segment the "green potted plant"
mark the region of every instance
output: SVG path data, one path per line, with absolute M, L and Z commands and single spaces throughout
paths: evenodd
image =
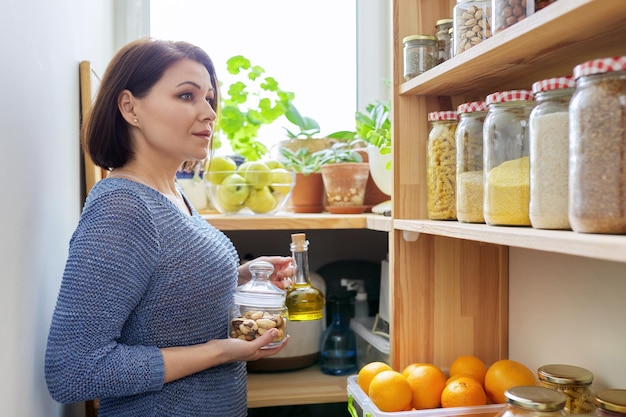
M 326 209 L 331 213 L 342 214 L 357 214 L 365 211 L 364 200 L 366 187 L 369 176 L 369 163 L 363 162 L 363 158 L 358 149 L 362 143 L 361 139 L 348 142 L 337 142 L 329 148 L 318 151 L 312 154 L 320 158 L 320 169 L 324 185 L 327 205 Z
M 319 155 L 315 155 L 306 147 L 300 148 L 294 151 L 287 147 L 279 148 L 282 165 L 295 172 L 295 184 L 292 193 L 289 207 L 293 212 L 300 213 L 318 213 L 324 211 L 324 188 L 322 176 L 320 170 L 321 163 Z
M 227 59 L 227 72 L 238 77 L 229 85 L 222 89 L 222 95 L 220 114 L 216 127 L 217 137 L 216 147 L 220 146 L 223 139 L 229 142 L 234 153 L 243 157 L 249 161 L 259 160 L 269 152 L 267 146 L 258 140 L 259 130 L 265 125 L 270 125 L 283 116 L 287 117 L 288 113 L 296 110 L 292 102 L 295 96 L 293 92 L 285 91 L 281 89 L 276 79 L 265 74 L 264 68 L 251 64 L 250 60 L 241 55 L 237 55 Z
M 391 131 L 390 108 L 389 102 L 377 100 L 368 104 L 365 112 L 356 112 L 356 122 L 357 136 L 361 138 L 368 143 L 367 148 L 368 159 L 370 166 L 370 172 L 373 181 L 381 192 L 387 196 L 391 196 L 393 185 L 393 173 L 391 165 L 392 160 L 391 149 Z M 371 210 L 383 212 L 391 208 L 390 201 L 382 201 L 377 208 Z

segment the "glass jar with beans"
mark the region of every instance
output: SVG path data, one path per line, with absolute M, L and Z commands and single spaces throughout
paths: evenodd
M 491 36 L 491 0 L 457 0 L 457 3 L 453 9 L 453 36 L 454 52 L 453 57 L 482 42 Z
M 493 0 L 492 11 L 492 17 L 493 33 L 496 34 L 522 20 L 534 13 L 535 9 L 535 0 Z

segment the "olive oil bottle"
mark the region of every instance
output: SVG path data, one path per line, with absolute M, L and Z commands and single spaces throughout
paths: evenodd
M 308 253 L 308 248 L 309 244 L 304 233 L 299 233 L 291 235 L 292 241 L 290 246 L 295 266 L 295 270 L 294 281 L 291 286 L 287 291 L 286 300 L 286 305 L 289 311 L 289 321 L 306 321 L 319 320 L 322 327 L 324 318 L 325 298 L 322 292 L 311 285 L 309 274 Z

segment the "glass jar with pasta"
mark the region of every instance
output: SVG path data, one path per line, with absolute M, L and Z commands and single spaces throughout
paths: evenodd
M 428 113 L 428 120 L 432 123 L 428 141 L 427 184 L 428 192 L 428 218 L 435 220 L 456 220 L 456 154 L 455 135 L 457 124 L 457 111 L 439 111 Z
M 569 414 L 592 414 L 595 410 L 595 406 L 593 402 L 594 395 L 590 388 L 593 381 L 593 375 L 589 370 L 577 366 L 558 364 L 542 365 L 537 372 L 540 384 L 548 388 L 556 390 L 563 393 L 566 397 L 565 412 Z

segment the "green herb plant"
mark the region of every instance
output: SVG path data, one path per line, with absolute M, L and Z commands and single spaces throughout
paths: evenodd
M 296 94 L 292 92 L 282 90 L 275 78 L 266 75 L 264 68 L 251 64 L 250 60 L 241 55 L 236 55 L 227 60 L 227 71 L 231 74 L 239 77 L 226 88 L 221 101 L 220 116 L 215 130 L 227 138 L 234 153 L 242 156 L 247 160 L 252 161 L 261 159 L 268 151 L 267 146 L 258 140 L 259 131 L 263 125 L 270 125 L 283 116 L 295 109 L 292 102 Z
M 279 148 L 282 157 L 281 161 L 286 168 L 298 173 L 302 173 L 303 175 L 307 175 L 320 171 L 321 161 L 321 155 L 312 154 L 308 148 L 301 148 L 296 151 L 294 151 L 288 148 Z
M 366 112 L 356 112 L 356 131 L 357 137 L 361 138 L 367 142 L 377 147 L 381 154 L 391 154 L 391 133 L 390 106 L 389 102 L 376 100 L 366 105 Z M 391 162 L 386 164 L 386 169 L 391 170 Z
M 335 143 L 329 148 L 318 151 L 312 154 L 319 159 L 320 165 L 355 162 L 363 162 L 363 159 L 361 155 L 357 150 L 363 142 L 359 139 L 354 140 L 349 142 L 341 141 Z

